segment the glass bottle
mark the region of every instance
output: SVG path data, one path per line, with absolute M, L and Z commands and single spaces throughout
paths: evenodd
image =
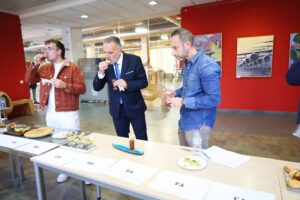
M 133 133 L 129 133 L 129 143 L 130 151 L 134 151 L 135 147 L 134 141 L 135 137 Z
M 192 137 L 193 150 L 192 155 L 201 156 L 202 156 L 202 140 L 201 136 L 200 131 L 199 129 L 195 129 L 194 131 L 193 129 L 193 139 Z

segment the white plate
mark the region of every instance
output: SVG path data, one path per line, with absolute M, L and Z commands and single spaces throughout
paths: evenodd
M 63 139 L 67 138 L 68 132 L 64 131 L 66 132 L 60 132 L 52 134 L 52 138 L 57 139 Z
M 206 161 L 203 159 L 197 156 L 193 156 L 192 155 L 188 156 L 185 156 L 180 158 L 177 163 L 178 163 L 179 166 L 185 169 L 192 170 L 200 170 L 206 167 Z

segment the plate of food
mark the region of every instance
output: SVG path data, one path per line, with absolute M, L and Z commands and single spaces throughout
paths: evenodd
M 19 136 L 23 136 L 25 132 L 30 130 L 32 128 L 25 124 L 23 124 L 11 123 L 7 125 L 7 130 L 3 133 L 10 135 Z
M 61 146 L 65 148 L 70 148 L 74 150 L 78 150 L 82 152 L 88 152 L 96 148 L 96 146 L 91 138 L 85 135 L 84 134 L 84 133 L 79 134 L 75 132 L 76 133 L 68 134 L 67 137 L 67 142 L 63 143 Z
M 54 133 L 52 134 L 52 138 L 57 139 L 63 139 L 67 138 L 68 135 L 71 134 L 70 132 L 66 131 L 62 131 L 60 132 Z
M 206 161 L 200 157 L 198 156 L 188 155 L 190 156 L 184 156 L 179 159 L 177 163 L 178 163 L 179 166 L 185 169 L 192 170 L 200 170 L 206 167 Z
M 33 129 L 29 131 L 27 131 L 24 135 L 25 137 L 30 138 L 37 138 L 44 137 L 50 135 L 53 131 L 55 129 L 48 127 L 41 127 L 39 128 Z
M 300 170 L 292 167 L 286 166 L 284 166 L 283 170 L 286 182 L 287 188 L 291 190 L 300 192 Z

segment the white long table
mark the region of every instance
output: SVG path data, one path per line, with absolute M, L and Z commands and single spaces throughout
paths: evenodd
M 36 156 L 44 153 L 44 151 L 49 151 L 44 149 L 45 148 L 50 150 L 50 151 L 59 146 L 57 145 L 63 143 L 67 140 L 63 139 L 54 139 L 50 136 L 42 137 L 43 138 L 30 139 L 22 137 L 16 136 L 6 135 L 2 133 L 6 130 L 0 129 L 0 151 L 9 154 L 9 160 L 11 175 L 11 180 L 6 181 L 0 184 L 0 188 L 5 187 L 11 184 L 11 183 L 15 185 L 20 184 L 25 180 L 24 169 L 23 165 L 22 158 L 31 158 L 32 156 Z M 86 198 L 85 191 L 85 184 L 82 180 L 80 183 L 82 200 Z M 100 189 L 101 188 L 97 187 L 97 197 L 101 199 Z M 38 142 L 42 149 L 35 151 L 35 150 Z M 29 151 L 31 149 L 23 148 L 28 145 L 32 147 L 33 152 Z M 49 146 L 49 147 L 45 147 L 45 144 Z M 38 153 L 32 153 L 34 152 L 40 152 Z M 41 142 L 45 142 L 47 143 L 40 143 Z M 23 142 L 26 140 L 28 142 Z
M 180 168 L 177 164 L 178 159 L 190 153 L 181 149 L 180 146 L 163 143 L 159 143 L 148 141 L 136 141 L 136 147 L 145 151 L 143 156 L 134 155 L 120 151 L 112 147 L 112 143 L 127 144 L 129 139 L 97 133 L 90 134 L 98 148 L 88 153 L 82 154 L 80 156 L 88 155 L 112 158 L 118 161 L 123 160 L 148 166 L 159 170 L 141 185 L 137 185 L 108 175 L 104 173 L 98 173 L 88 172 L 84 170 L 75 170 L 69 167 L 66 163 L 62 165 L 50 164 L 40 156 L 32 157 L 31 160 L 34 164 L 37 188 L 38 195 L 38 199 L 42 200 L 46 199 L 45 185 L 43 175 L 43 168 L 58 173 L 62 173 L 83 181 L 87 181 L 102 187 L 143 199 L 183 199 L 183 198 L 167 193 L 150 188 L 149 183 L 153 181 L 162 171 L 166 170 L 199 178 L 216 182 L 250 189 L 274 194 L 276 200 L 300 200 L 300 193 L 287 190 L 285 183 L 283 172 L 283 166 L 288 165 L 296 168 L 300 168 L 300 163 L 250 156 L 248 161 L 236 169 L 229 168 L 218 164 L 208 160 L 206 169 L 198 171 L 190 171 Z
M 30 143 L 36 143 L 37 141 L 38 140 L 23 138 L 21 137 L 2 134 L 1 130 L 0 133 L 0 141 L 1 139 L 0 146 L 0 151 L 8 154 L 9 156 L 10 169 L 13 182 L 17 177 L 17 173 L 19 178 L 18 183 L 22 183 L 23 180 L 24 182 L 25 177 L 24 172 L 23 165 L 22 161 L 20 157 L 24 157 L 29 158 L 33 156 L 38 155 L 36 154 L 27 152 L 17 149 L 20 147 L 24 145 L 26 145 Z M 39 141 L 49 141 L 52 137 L 49 137 L 45 138 L 39 139 Z

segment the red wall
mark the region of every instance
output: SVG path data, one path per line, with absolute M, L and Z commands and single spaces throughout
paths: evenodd
M 196 6 L 182 8 L 181 12 L 182 18 L 182 27 L 186 28 L 192 31 L 195 35 L 221 32 L 223 37 L 222 40 L 222 77 L 221 84 L 222 100 L 219 108 L 224 109 L 259 110 L 260 111 L 297 111 L 298 101 L 300 94 L 300 87 L 296 87 L 288 86 L 285 79 L 285 74 L 288 68 L 289 58 L 289 43 L 290 33 L 300 32 L 299 16 L 300 0 L 241 0 L 239 1 L 228 1 Z M 237 38 L 241 37 L 262 36 L 265 35 L 274 35 L 273 62 L 272 77 L 268 78 L 236 78 L 236 60 Z
M 12 100 L 16 100 L 26 98 L 30 98 L 28 86 L 26 83 L 21 84 L 20 81 L 24 80 L 25 68 L 25 60 L 23 46 L 21 30 L 20 20 L 18 16 L 10 14 L 0 12 L 0 25 L 1 29 L 0 34 L 0 42 L 1 46 L 0 51 L 0 91 L 4 91 L 9 95 Z

